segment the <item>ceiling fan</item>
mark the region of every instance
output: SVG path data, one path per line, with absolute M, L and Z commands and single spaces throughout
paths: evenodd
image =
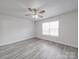
M 43 13 L 45 13 L 45 10 L 41 10 L 33 8 L 28 8 L 28 10 L 32 13 L 26 14 L 24 15 L 27 16 L 31 16 L 35 19 L 39 18 L 43 18 Z

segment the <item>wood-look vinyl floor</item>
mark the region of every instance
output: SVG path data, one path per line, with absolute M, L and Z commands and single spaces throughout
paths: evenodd
M 35 38 L 36 39 L 32 38 L 34 39 L 30 39 L 18 42 L 8 45 L 2 46 L 0 48 L 0 59 L 78 59 L 78 55 L 77 57 L 78 53 L 77 55 L 78 49 L 73 47 L 72 47 L 60 44 L 54 42 L 46 41 L 48 40 L 43 40 Z

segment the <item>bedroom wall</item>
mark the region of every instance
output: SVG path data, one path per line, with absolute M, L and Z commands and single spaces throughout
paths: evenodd
M 78 33 L 78 29 L 77 31 L 78 27 L 77 29 L 78 21 L 78 17 L 77 13 L 79 12 L 75 11 L 73 12 L 67 13 L 62 15 L 56 16 L 58 17 L 53 17 L 49 19 L 38 21 L 36 23 L 36 28 L 37 32 L 36 30 L 36 36 L 39 38 L 52 41 L 64 44 L 76 47 L 78 46 L 78 37 L 77 39 Z M 57 37 L 54 36 L 50 36 L 42 35 L 42 23 L 47 22 L 51 22 L 52 21 L 59 21 L 59 36 Z
M 34 22 L 30 20 L 26 19 L 19 18 L 11 16 L 3 15 L 0 14 L 0 46 L 3 45 L 9 44 L 12 43 L 23 40 L 28 39 L 34 37 Z

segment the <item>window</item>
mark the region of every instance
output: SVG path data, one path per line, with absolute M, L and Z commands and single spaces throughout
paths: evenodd
M 57 36 L 59 35 L 59 21 L 54 21 L 52 22 L 47 22 L 42 24 L 42 31 L 43 35 L 46 35 Z

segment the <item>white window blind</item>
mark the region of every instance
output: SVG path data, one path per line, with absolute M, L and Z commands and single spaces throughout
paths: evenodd
M 57 36 L 59 35 L 59 22 L 58 21 L 55 21 L 51 22 L 47 22 L 42 24 L 42 31 L 43 35 L 46 35 Z

